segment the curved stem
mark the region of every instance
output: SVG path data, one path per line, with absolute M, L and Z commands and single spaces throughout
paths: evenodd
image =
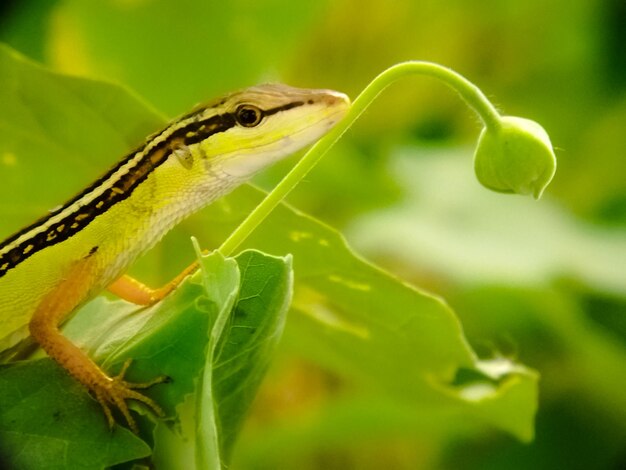
M 352 107 L 353 109 L 362 105 L 363 109 L 359 113 L 363 111 L 379 93 L 396 80 L 411 75 L 425 75 L 439 79 L 458 93 L 462 98 L 479 116 L 488 130 L 493 131 L 500 128 L 500 115 L 494 106 L 479 88 L 463 76 L 449 68 L 435 63 L 423 61 L 410 61 L 397 64 L 385 70 L 374 79 L 357 98 Z
M 319 161 L 336 142 L 385 88 L 398 79 L 411 75 L 424 75 L 437 78 L 459 93 L 466 103 L 476 111 L 488 130 L 497 131 L 500 127 L 500 114 L 479 88 L 461 75 L 448 68 L 435 63 L 420 61 L 410 61 L 397 64 L 387 69 L 377 76 L 363 91 L 357 98 L 344 118 L 309 150 L 306 154 L 282 180 L 222 244 L 219 250 L 224 256 L 229 256 L 254 230 Z

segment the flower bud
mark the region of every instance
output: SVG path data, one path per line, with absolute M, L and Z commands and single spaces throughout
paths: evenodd
M 483 129 L 478 142 L 474 157 L 474 166 L 477 177 L 482 185 L 492 190 L 500 192 L 523 194 L 532 194 L 537 200 L 553 178 L 556 168 L 556 158 L 548 135 L 541 125 L 531 120 L 512 116 L 503 116 L 501 120 L 501 126 L 497 129 Z

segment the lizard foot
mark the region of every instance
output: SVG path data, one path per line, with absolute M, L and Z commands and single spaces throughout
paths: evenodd
M 127 359 L 123 365 L 121 371 L 115 377 L 107 377 L 103 383 L 95 384 L 92 388 L 95 397 L 102 407 L 106 416 L 109 427 L 112 429 L 115 423 L 111 410 L 111 406 L 115 407 L 121 412 L 132 431 L 138 435 L 138 428 L 134 419 L 131 415 L 126 400 L 135 400 L 144 404 L 159 417 L 163 417 L 165 414 L 162 409 L 155 401 L 136 391 L 138 389 L 144 389 L 156 384 L 169 381 L 169 378 L 165 376 L 158 377 L 148 382 L 140 383 L 132 383 L 124 380 L 124 376 L 133 359 Z

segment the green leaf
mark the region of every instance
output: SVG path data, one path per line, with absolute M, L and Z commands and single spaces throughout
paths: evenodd
M 189 397 L 181 407 L 181 430 L 178 434 L 160 423 L 156 429 L 155 462 L 161 468 L 180 468 L 183 461 L 185 468 L 220 468 L 229 461 L 233 443 L 282 333 L 291 292 L 291 268 L 289 260 L 270 257 L 259 252 L 249 251 L 237 256 L 237 266 L 225 265 L 224 260 L 218 253 L 202 259 L 203 266 L 221 264 L 220 270 L 229 270 L 221 279 L 229 278 L 236 283 L 237 290 L 229 292 L 225 289 L 216 292 L 215 269 L 205 270 L 203 276 L 207 291 L 215 293 L 215 299 L 224 298 L 224 305 L 233 305 L 235 298 L 233 294 L 239 294 L 232 313 L 230 308 L 216 310 L 215 320 L 208 346 L 204 370 L 194 397 Z M 233 263 L 229 257 L 225 262 Z M 241 287 L 238 281 L 241 275 Z
M 460 416 L 477 418 L 512 433 L 522 440 L 532 440 L 534 417 L 537 405 L 537 373 L 511 361 L 496 361 L 496 368 L 487 361 L 479 361 L 464 337 L 460 324 L 453 312 L 441 299 L 411 286 L 363 260 L 350 249 L 341 235 L 331 228 L 283 204 L 275 210 L 243 246 L 278 254 L 291 253 L 294 258 L 295 288 L 293 310 L 284 339 L 291 350 L 339 374 L 356 380 L 369 390 L 373 389 L 420 407 L 438 407 L 445 417 L 451 412 Z M 264 197 L 262 192 L 246 185 L 232 193 L 204 213 L 203 221 L 211 230 L 210 234 L 197 228 L 203 242 L 210 246 L 227 234 Z M 462 371 L 473 371 L 474 380 L 466 383 L 456 381 Z M 496 377 L 492 372 L 494 368 L 500 372 Z
M 230 259 L 228 265 L 218 252 L 211 256 L 203 259 L 203 283 L 209 298 L 216 307 L 215 321 L 210 336 L 202 379 L 198 388 L 196 400 L 197 414 L 196 459 L 199 468 L 203 468 L 202 463 L 210 463 L 211 468 L 219 469 L 222 465 L 222 449 L 223 437 L 220 433 L 218 402 L 217 394 L 214 390 L 214 376 L 217 372 L 219 355 L 218 347 L 230 320 L 230 314 L 238 295 L 241 295 L 239 288 L 241 274 L 237 264 L 234 260 Z M 228 279 L 228 283 L 216 282 L 219 278 Z M 239 359 L 233 356 L 236 363 Z M 230 326 L 234 326 L 234 318 Z M 240 388 L 245 388 L 245 382 Z
M 80 385 L 49 359 L 36 360 L 0 367 L 0 467 L 18 470 L 40 468 L 53 469 L 86 469 L 107 468 L 113 465 L 148 456 L 151 452 L 149 446 L 125 428 L 117 427 L 112 433 L 106 426 L 100 406 L 86 394 Z
M 98 299 L 84 307 L 66 326 L 63 333 L 87 351 L 110 373 L 117 371 L 128 357 L 134 361 L 127 375 L 129 381 L 140 382 L 149 380 L 158 375 L 167 375 L 172 381 L 151 387 L 146 393 L 162 406 L 169 418 L 155 425 L 146 416 L 139 419 L 143 438 L 153 443 L 154 460 L 160 468 L 180 468 L 181 462 L 187 462 L 185 468 L 220 468 L 229 461 L 233 443 L 282 333 L 292 289 L 291 260 L 267 256 L 257 251 L 246 251 L 234 259 L 215 254 L 201 258 L 201 272 L 185 283 L 172 295 L 152 308 L 140 310 L 122 301 L 109 302 Z M 112 433 L 108 430 L 100 406 L 89 398 L 85 390 L 48 359 L 20 363 L 1 369 L 0 458 L 18 468 L 34 468 L 35 464 L 50 459 L 60 462 L 60 468 L 101 468 L 150 455 L 149 447 L 126 429 L 116 425 Z M 105 446 L 101 451 L 94 451 L 94 443 Z M 30 450 L 23 456 L 22 451 L 27 445 Z
M 456 421 L 490 424 L 526 440 L 531 438 L 536 399 L 536 373 L 510 361 L 501 363 L 496 375 L 470 349 L 455 314 L 439 299 L 414 288 L 366 262 L 352 252 L 338 232 L 289 207 L 281 205 L 248 241 L 247 245 L 277 255 L 293 254 L 295 278 L 294 309 L 284 338 L 287 349 L 354 383 L 362 393 L 375 394 L 416 410 L 431 409 L 452 426 Z M 21 99 L 8 108 L 0 108 L 0 124 L 16 126 L 6 135 L 25 135 L 11 147 L 23 179 L 14 185 L 15 193 L 6 196 L 15 215 L 34 207 L 17 201 L 29 201 L 32 184 L 42 185 L 62 168 L 62 187 L 86 185 L 86 172 L 73 171 L 72 161 L 94 152 L 114 160 L 132 148 L 129 143 L 141 141 L 146 126 L 140 123 L 157 122 L 158 118 L 117 87 L 51 74 L 2 47 L 0 80 Z M 128 380 L 146 381 L 163 372 L 174 379 L 173 383 L 156 385 L 149 393 L 172 415 L 182 417 L 172 430 L 195 437 L 196 429 L 186 417 L 193 417 L 196 402 L 193 396 L 195 387 L 208 357 L 218 352 L 218 364 L 226 364 L 226 353 L 234 355 L 229 342 L 208 344 L 210 330 L 221 308 L 201 299 L 212 294 L 227 303 L 231 274 L 225 287 L 205 295 L 199 285 L 188 282 L 173 296 L 155 307 L 136 312 L 117 302 L 115 307 L 100 298 L 88 306 L 68 326 L 68 334 L 90 349 L 94 358 L 102 358 L 112 374 L 128 355 L 135 358 Z M 170 271 L 186 261 L 185 254 L 167 247 L 189 247 L 186 231 L 198 234 L 202 247 L 217 246 L 263 197 L 263 192 L 245 186 L 181 226 L 156 252 L 164 254 Z M 250 378 L 241 379 L 237 360 L 221 367 L 225 378 L 210 377 L 214 396 L 222 409 L 203 411 L 203 433 L 211 435 L 217 429 L 221 441 L 213 439 L 211 449 L 219 448 L 226 459 L 244 412 L 236 404 L 249 402 L 260 368 L 246 372 Z M 207 455 L 208 449 L 197 449 L 194 438 L 157 452 L 193 463 L 199 451 Z M 63 136 L 64 129 L 50 120 L 60 115 L 72 125 L 86 113 L 94 119 L 79 124 L 81 153 L 76 153 L 71 134 Z M 256 293 L 267 279 L 256 271 L 256 258 L 242 275 L 248 276 Z M 31 149 L 31 140 L 44 140 L 49 147 L 39 149 L 50 162 L 40 168 L 37 152 Z M 231 329 L 224 327 L 236 343 L 248 328 Z M 103 95 L 110 96 L 112 108 L 125 109 L 127 116 L 114 116 Z M 227 395 L 241 382 L 246 383 L 238 399 Z M 253 309 L 255 322 L 264 310 L 266 298 Z M 148 419 L 142 421 L 143 436 L 148 436 L 152 425 Z M 245 347 L 236 351 L 242 361 L 251 360 Z M 262 363 L 268 358 L 253 351 L 254 360 Z M 265 340 L 271 349 L 277 336 L 266 333 L 273 341 Z M 180 364 L 173 360 L 175 355 L 188 358 Z M 278 320 L 272 320 L 269 326 L 279 330 Z M 3 222 L 7 207 L 0 206 Z M 81 109 L 79 97 L 89 104 Z M 11 181 L 12 174 L 5 172 L 1 175 Z M 259 338 L 257 348 L 267 344 Z M 16 70 L 26 77 L 15 78 Z M 251 304 L 257 297 L 253 296 L 245 302 Z M 158 443 L 164 442 L 157 430 Z M 100 132 L 112 138 L 109 143 Z
M 253 399 L 282 335 L 293 291 L 293 276 L 291 256 L 283 258 L 274 258 L 257 251 L 248 250 L 236 257 L 241 273 L 242 281 L 236 306 L 231 320 L 226 330 L 218 342 L 211 343 L 219 352 L 213 363 L 213 389 L 217 406 L 218 424 L 222 454 L 225 460 L 229 460 L 233 445 L 242 425 L 245 414 Z

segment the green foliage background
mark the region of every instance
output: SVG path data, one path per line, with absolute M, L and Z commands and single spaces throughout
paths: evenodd
M 12 2 L 0 14 L 0 40 L 57 70 L 125 84 L 171 118 L 198 102 L 237 87 L 274 80 L 302 86 L 335 88 L 354 96 L 376 73 L 395 62 L 408 59 L 434 60 L 449 65 L 473 80 L 509 114 L 527 116 L 541 123 L 550 134 L 560 160 L 556 178 L 540 202 L 486 192 L 472 177 L 470 154 L 479 127 L 456 97 L 443 86 L 427 81 L 405 81 L 386 92 L 289 200 L 291 204 L 340 229 L 361 253 L 411 282 L 445 297 L 458 313 L 470 344 L 484 357 L 512 357 L 540 372 L 540 399 L 534 443 L 523 444 L 496 429 L 424 412 L 412 419 L 406 409 L 355 379 L 353 373 L 340 373 L 322 338 L 308 338 L 306 314 L 287 324 L 285 339 L 235 450 L 233 468 L 617 468 L 626 461 L 626 374 L 626 138 L 623 130 L 626 119 L 626 10 L 620 0 L 440 2 L 432 1 L 269 1 L 115 0 L 104 1 L 48 0 Z M 11 158 L 0 154 L 0 171 L 10 193 L 42 188 L 0 228 L 2 238 L 80 189 L 86 180 L 49 177 L 70 172 L 46 160 L 46 153 L 41 156 L 49 184 L 11 176 Z M 184 224 L 163 246 L 136 267 L 136 273 L 153 284 L 168 278 L 191 260 L 187 236 L 212 217 L 209 212 Z M 113 132 L 94 151 L 94 160 L 114 162 L 132 142 L 114 141 L 121 154 L 109 154 Z M 293 164 L 293 159 L 263 174 L 256 183 L 268 188 Z M 64 145 L 79 152 L 89 121 L 72 133 L 62 134 Z M 89 180 L 104 169 L 78 160 L 70 170 Z M 203 247 L 217 246 L 226 229 L 215 219 L 217 229 L 200 240 Z M 120 113 L 114 129 L 133 117 L 131 109 Z M 11 200 L 0 201 L 4 213 L 11 213 Z

